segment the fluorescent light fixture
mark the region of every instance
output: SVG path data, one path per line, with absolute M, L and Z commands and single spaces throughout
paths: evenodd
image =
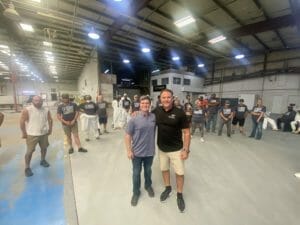
M 6 49 L 10 48 L 6 45 L 0 45 L 0 48 Z
M 180 59 L 180 57 L 176 56 L 172 57 L 172 60 L 175 61 L 179 61 Z
M 158 69 L 154 70 L 150 73 L 156 73 L 161 71 Z
M 142 52 L 145 53 L 149 53 L 150 52 L 150 48 L 142 48 Z
M 109 69 L 106 69 L 104 72 L 106 75 L 109 71 Z
M 242 54 L 238 54 L 240 55 L 236 55 L 235 58 L 236 59 L 242 59 L 246 56 Z
M 39 3 L 42 1 L 40 0 L 30 0 L 38 3 Z
M 55 71 L 51 71 L 52 74 L 57 75 L 57 72 Z
M 116 2 L 122 2 L 122 0 L 113 0 Z
M 96 40 L 100 38 L 100 35 L 97 33 L 96 32 L 93 27 L 90 32 L 89 31 L 88 36 L 92 39 Z
M 55 82 L 59 82 L 59 80 L 55 80 Z
M 43 41 L 43 45 L 48 47 L 52 47 L 52 43 L 51 42 Z
M 189 16 L 182 18 L 174 22 L 175 25 L 180 28 L 185 26 L 196 21 L 192 16 Z
M 128 64 L 130 63 L 130 60 L 126 59 L 125 60 L 124 58 L 123 63 Z
M 204 64 L 198 64 L 198 67 L 201 68 L 205 66 Z
M 10 56 L 10 50 L 0 50 L 1 53 L 2 51 L 2 53 L 7 55 Z
M 46 56 L 54 54 L 52 52 L 48 51 L 44 51 L 44 53 Z
M 32 81 L 35 81 L 35 78 L 31 78 Z
M 218 36 L 209 40 L 208 42 L 211 44 L 214 44 L 218 42 L 222 41 L 226 39 L 226 37 L 222 35 L 221 35 L 219 36 Z
M 57 79 L 59 77 L 57 76 L 53 76 L 53 78 Z
M 0 61 L 0 67 L 4 68 L 3 69 L 8 71 L 9 70 L 8 66 L 4 63 Z
M 9 77 L 3 77 L 3 79 L 9 80 L 11 78 Z
M 32 26 L 33 25 L 28 24 L 20 23 L 20 25 L 24 31 L 33 32 L 34 32 L 34 30 Z

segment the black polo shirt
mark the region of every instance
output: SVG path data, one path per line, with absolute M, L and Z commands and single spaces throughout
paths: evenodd
M 183 148 L 182 129 L 189 128 L 189 124 L 187 120 L 186 116 L 183 110 L 178 108 L 174 107 L 169 111 L 165 111 L 162 107 L 156 107 L 153 111 L 156 117 L 156 123 L 158 128 L 157 139 L 157 144 L 160 150 L 164 152 L 172 152 L 177 151 Z
M 61 115 L 63 120 L 68 121 L 72 121 L 74 118 L 78 109 L 77 105 L 75 103 L 71 103 L 71 102 L 67 104 L 63 104 L 63 103 L 58 106 L 57 110 L 57 114 Z
M 97 106 L 94 102 L 90 101 L 92 102 L 87 102 L 83 103 L 79 106 L 83 111 L 85 114 L 90 115 L 96 115 L 98 110 L 98 104 Z

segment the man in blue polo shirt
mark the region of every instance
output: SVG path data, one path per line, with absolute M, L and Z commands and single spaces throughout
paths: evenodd
M 145 183 L 144 187 L 148 193 L 149 197 L 154 197 L 154 192 L 152 186 L 152 182 L 151 178 L 152 170 L 151 168 L 155 151 L 155 128 L 156 124 L 155 115 L 149 112 L 150 107 L 151 103 L 149 96 L 141 96 L 140 101 L 140 111 L 136 112 L 136 116 L 135 116 L 130 119 L 126 128 L 125 142 L 127 153 L 128 158 L 132 160 L 133 170 L 132 180 L 133 182 L 133 195 L 131 201 L 132 207 L 137 205 L 140 194 L 141 179 L 140 175 L 143 164 L 144 170 Z

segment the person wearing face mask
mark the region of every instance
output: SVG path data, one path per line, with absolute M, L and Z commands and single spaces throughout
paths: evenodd
M 288 106 L 288 111 L 283 114 L 282 116 L 277 119 L 277 127 L 280 131 L 283 123 L 283 131 L 286 132 L 291 132 L 292 130 L 291 126 L 290 125 L 291 122 L 294 121 L 296 115 L 296 111 L 293 110 L 293 106 L 291 105 Z
M 80 107 L 80 112 L 82 113 L 80 117 L 82 130 L 84 131 L 85 135 L 86 136 L 85 141 L 90 141 L 90 137 L 92 132 L 96 139 L 100 139 L 98 131 L 98 121 L 97 119 L 98 105 L 93 102 L 90 95 L 87 95 L 84 97 L 85 101 L 84 103 L 80 104 L 79 109 Z
M 50 166 L 48 162 L 46 161 L 46 157 L 47 149 L 49 145 L 48 137 L 52 132 L 52 125 L 53 123 L 50 111 L 47 108 L 43 107 L 43 99 L 39 96 L 34 96 L 32 99 L 32 105 L 24 109 L 21 114 L 20 122 L 20 126 L 22 133 L 22 138 L 26 139 L 27 150 L 25 156 L 25 176 L 29 177 L 33 175 L 33 173 L 30 167 L 31 158 L 37 144 L 39 144 L 41 151 L 41 158 L 40 165 L 45 168 Z

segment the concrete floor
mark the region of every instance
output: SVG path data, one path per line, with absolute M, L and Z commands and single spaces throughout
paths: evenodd
M 149 198 L 144 189 L 137 207 L 131 207 L 130 203 L 132 186 L 131 181 L 131 163 L 126 157 L 123 139 L 124 131 L 118 130 L 101 136 L 101 140 L 93 140 L 87 143 L 83 142 L 84 146 L 90 151 L 86 154 L 76 152 L 70 156 L 63 151 L 63 136 L 59 125 L 56 120 L 54 132 L 50 139 L 51 145 L 48 159 L 51 164 L 48 174 L 38 172 L 39 166 L 32 168 L 37 171 L 32 180 L 23 177 L 23 153 L 25 149 L 24 141 L 20 137 L 18 122 L 19 114 L 11 113 L 6 113 L 6 121 L 0 129 L 3 147 L 0 151 L 0 175 L 4 174 L 11 162 L 16 161 L 15 165 L 18 169 L 11 170 L 10 177 L 15 179 L 10 182 L 11 187 L 7 187 L 8 177 L 0 176 L 0 202 L 10 200 L 10 209 L 19 210 L 13 208 L 14 204 L 26 204 L 26 202 L 20 203 L 18 199 L 26 186 L 35 180 L 48 178 L 53 180 L 43 185 L 47 188 L 53 183 L 60 183 L 64 188 L 63 199 L 37 195 L 41 198 L 47 198 L 49 205 L 55 207 L 61 202 L 65 206 L 55 211 L 50 211 L 42 224 L 58 224 L 109 225 L 139 224 L 180 225 L 184 224 L 199 225 L 298 225 L 300 220 L 300 179 L 294 178 L 294 173 L 300 171 L 300 160 L 299 135 L 270 131 L 264 131 L 262 140 L 258 141 L 236 134 L 231 138 L 225 136 L 219 137 L 214 134 L 205 134 L 206 143 L 201 143 L 199 133 L 194 134 L 192 141 L 190 158 L 186 162 L 186 180 L 184 194 L 186 205 L 186 213 L 179 213 L 176 203 L 176 192 L 164 203 L 159 202 L 159 195 L 164 188 L 158 163 L 158 157 L 155 158 L 153 166 L 153 187 L 156 194 L 155 198 Z M 3 218 L 7 209 L 0 209 L 0 225 L 5 224 Z M 37 164 L 39 155 L 38 151 L 34 156 L 33 163 Z M 30 223 L 20 223 L 16 220 L 15 224 L 25 225 Z M 55 173 L 59 169 L 63 170 L 62 174 Z M 22 149 L 22 154 L 18 153 L 15 149 Z M 172 176 L 172 184 L 175 188 L 174 176 Z M 37 210 L 37 215 L 42 214 L 41 210 Z M 3 194 L 5 184 L 7 193 Z M 248 134 L 251 127 L 247 124 Z M 9 207 L 1 203 L 0 207 Z M 61 196 L 60 192 L 55 194 Z

